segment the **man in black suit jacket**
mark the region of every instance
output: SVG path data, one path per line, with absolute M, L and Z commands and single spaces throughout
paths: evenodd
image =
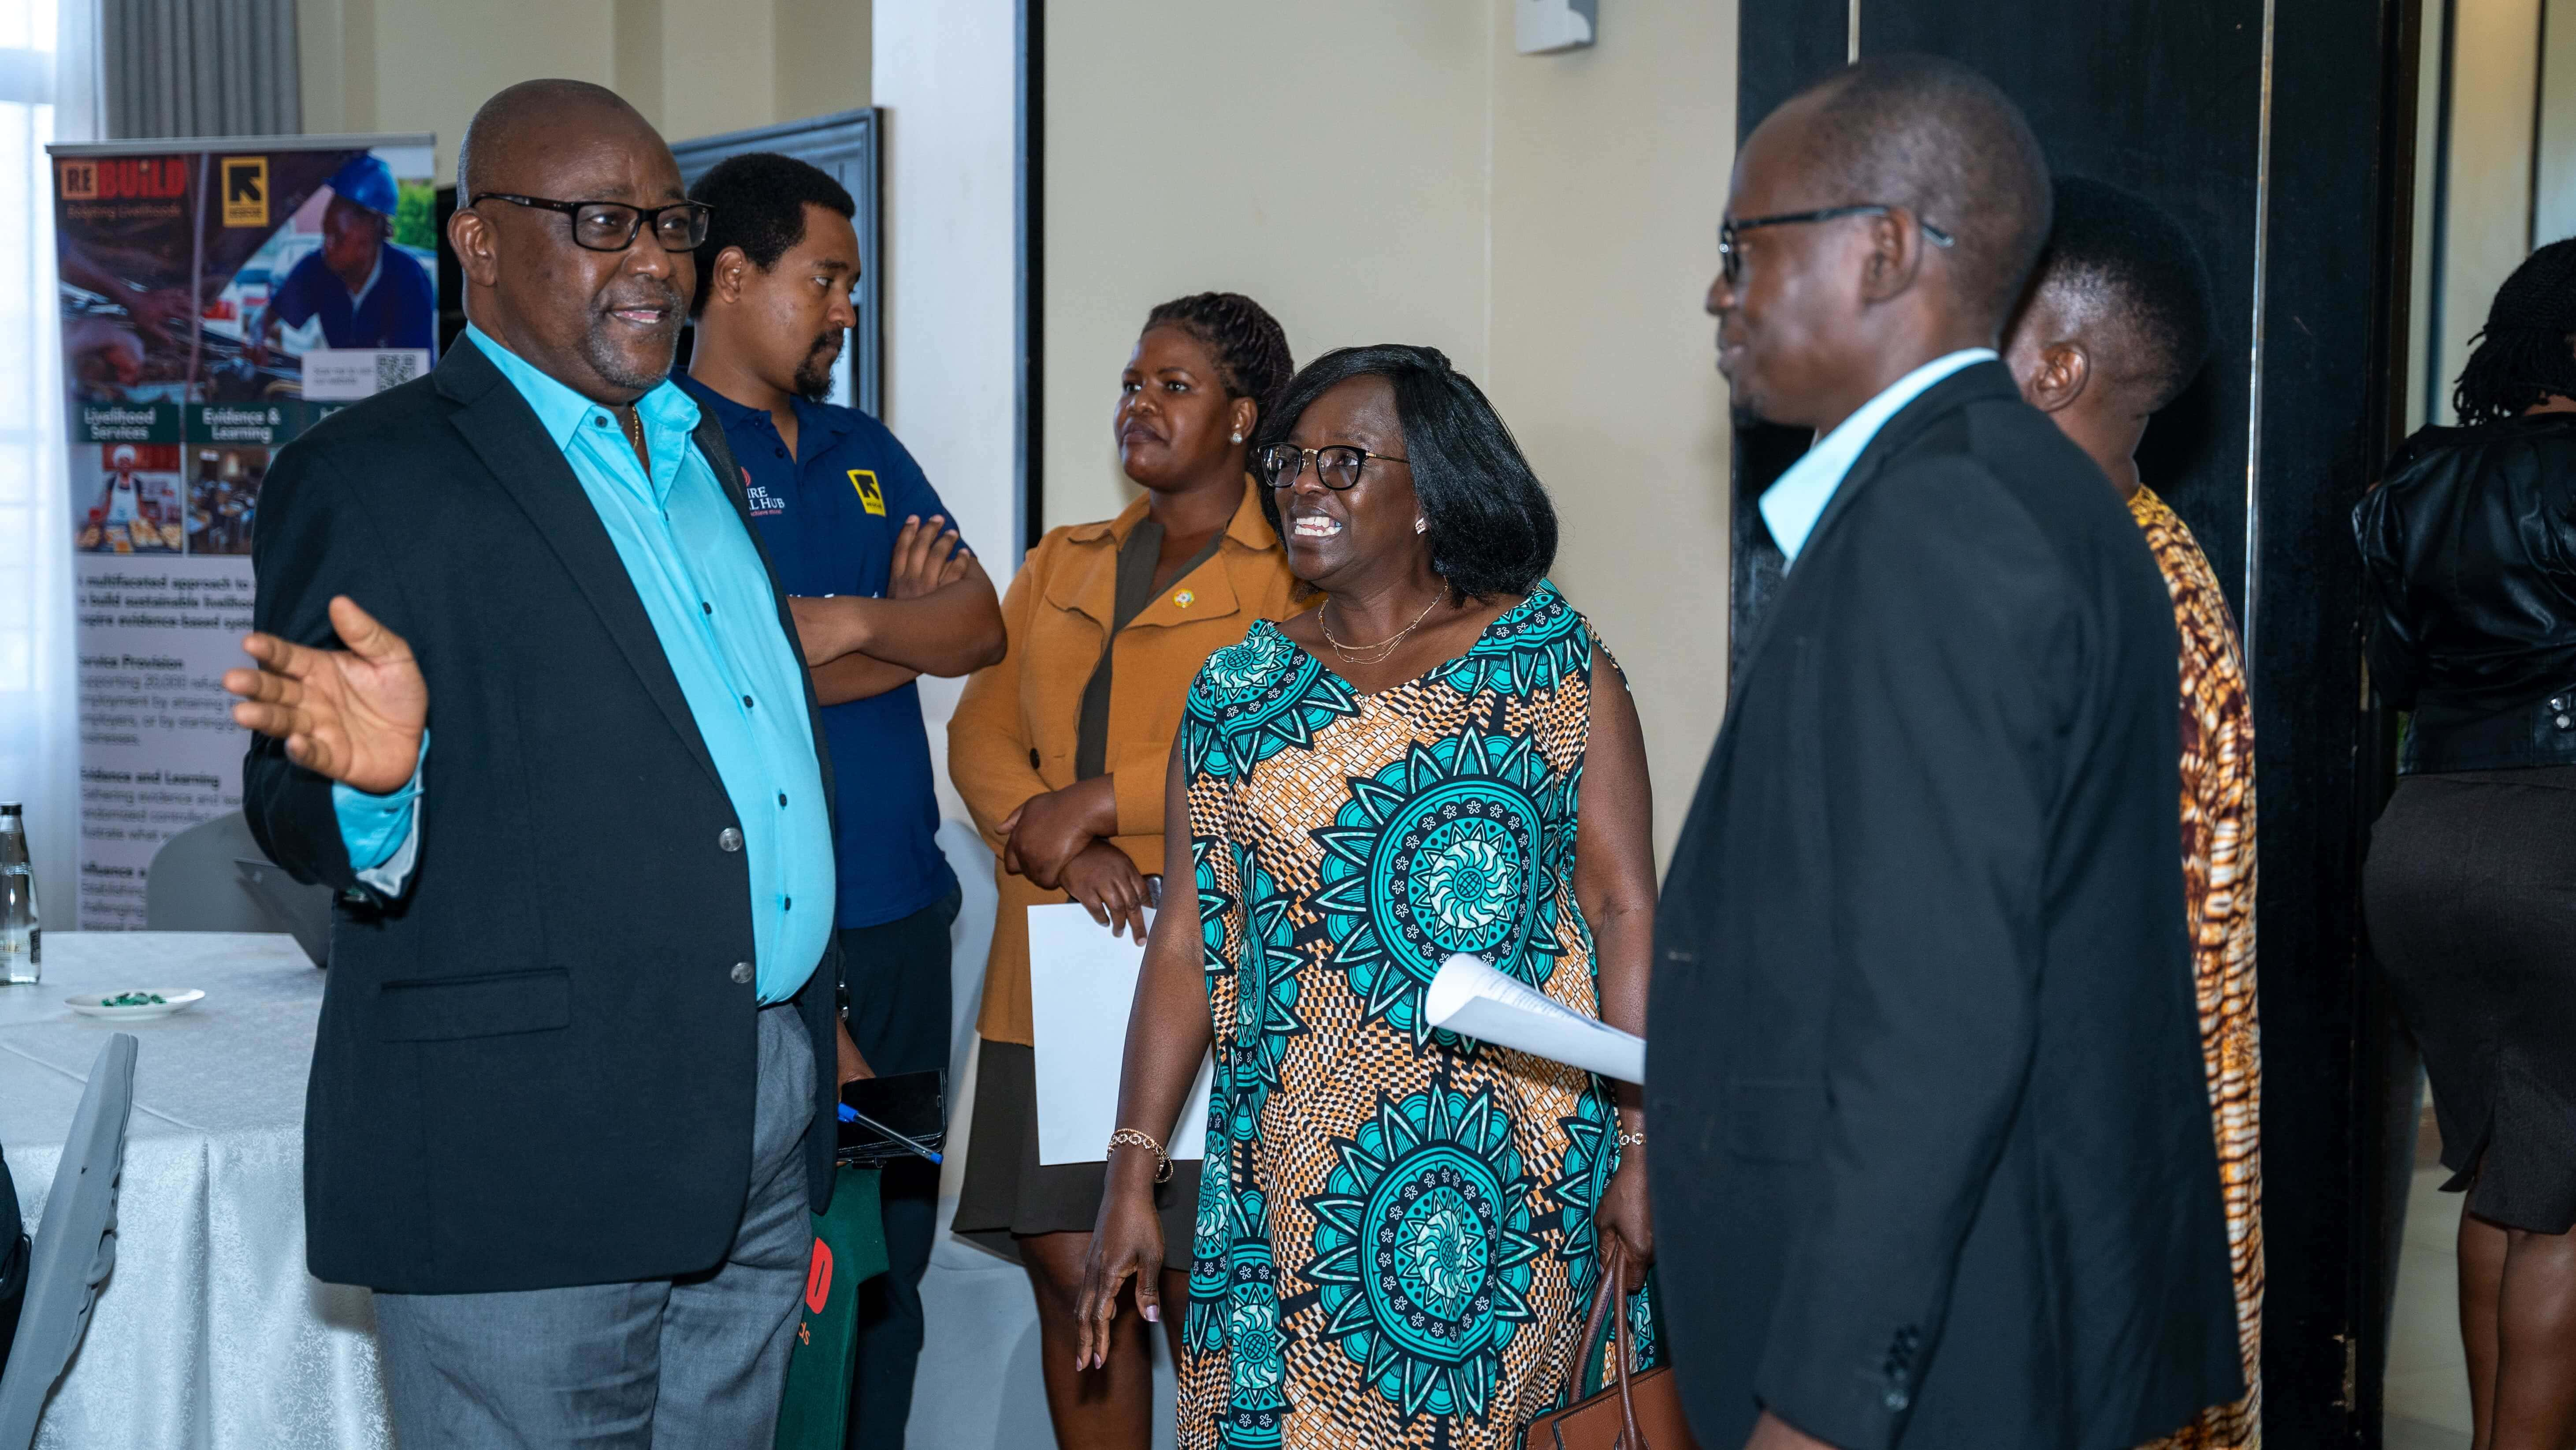
M 256 669 L 230 672 L 236 718 L 258 732 L 245 769 L 245 812 L 265 851 L 296 875 L 340 892 L 308 1101 L 305 1222 L 316 1276 L 376 1287 L 390 1403 L 405 1447 L 769 1443 L 811 1240 L 806 1208 L 828 1203 L 837 1084 L 866 1070 L 837 1024 L 828 769 L 791 623 L 758 547 L 722 431 L 667 380 L 703 229 L 661 138 L 613 93 L 574 82 L 527 82 L 487 102 L 460 148 L 461 208 L 451 226 L 474 327 L 429 376 L 343 411 L 285 449 L 266 480 L 256 540 Z
M 1736 164 L 1723 271 L 1708 296 L 1738 407 L 1819 433 L 1817 445 L 1762 501 L 1789 573 L 1741 652 L 1732 702 L 1665 883 L 1650 1018 L 1651 1179 L 1662 1253 L 1675 1363 L 1703 1445 L 2123 1450 L 2236 1393 L 2234 1324 L 2214 1149 L 2208 1126 L 2179 877 L 2173 616 L 2153 561 L 2107 480 L 2019 395 L 1992 348 L 2050 224 L 2046 164 L 2016 108 L 1976 74 L 1947 61 L 1892 56 L 1860 62 L 1786 103 L 1750 137 Z

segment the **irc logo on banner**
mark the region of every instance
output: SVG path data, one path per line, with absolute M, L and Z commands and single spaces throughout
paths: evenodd
M 260 157 L 224 157 L 220 163 L 223 225 L 228 228 L 267 227 L 270 223 L 268 192 L 268 159 Z
M 848 475 L 867 514 L 884 517 L 887 512 L 880 483 L 872 470 L 849 470 Z

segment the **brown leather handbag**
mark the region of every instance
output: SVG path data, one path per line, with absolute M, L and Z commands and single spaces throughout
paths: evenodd
M 1523 1430 L 1521 1450 L 1696 1450 L 1669 1365 L 1632 1373 L 1631 1329 L 1620 1300 L 1625 1264 L 1625 1248 L 1614 1238 L 1568 1381 L 1579 1387 L 1586 1363 L 1599 1354 L 1605 1319 L 1613 1326 L 1615 1383 L 1573 1404 L 1535 1417 Z

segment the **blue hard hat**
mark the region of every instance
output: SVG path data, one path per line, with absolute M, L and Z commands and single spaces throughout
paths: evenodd
M 340 198 L 385 217 L 391 218 L 397 211 L 397 195 L 395 183 L 387 163 L 370 153 L 360 153 L 349 160 L 326 184 Z

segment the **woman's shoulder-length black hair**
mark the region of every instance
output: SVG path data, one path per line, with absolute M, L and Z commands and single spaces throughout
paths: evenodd
M 1486 396 L 1439 351 L 1426 346 L 1383 344 L 1339 349 L 1318 357 L 1292 377 L 1277 408 L 1261 418 L 1253 453 L 1287 439 L 1305 409 L 1331 388 L 1357 377 L 1380 376 L 1391 385 L 1434 565 L 1459 599 L 1527 594 L 1544 578 L 1554 558 L 1559 526 L 1547 493 Z M 1263 510 L 1275 533 L 1285 538 L 1275 493 L 1264 478 L 1260 494 Z

